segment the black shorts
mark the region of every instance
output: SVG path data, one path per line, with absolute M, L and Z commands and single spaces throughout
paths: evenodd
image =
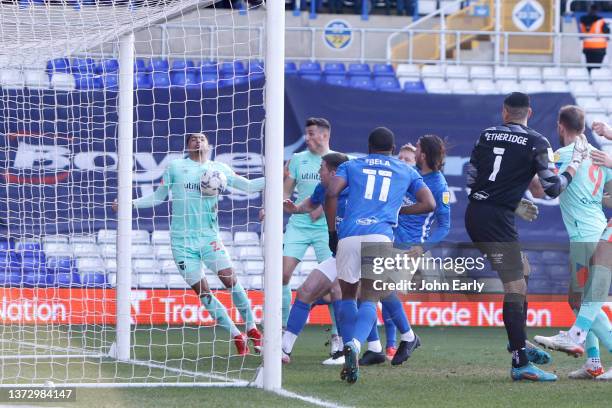
M 524 274 L 521 251 L 518 234 L 516 230 L 514 213 L 511 209 L 494 205 L 470 202 L 467 207 L 465 215 L 465 224 L 467 232 L 475 246 L 489 259 L 493 269 L 497 271 L 503 283 L 521 280 Z

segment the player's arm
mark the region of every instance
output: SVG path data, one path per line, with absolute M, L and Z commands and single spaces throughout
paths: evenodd
M 476 181 L 478 173 L 477 167 L 478 159 L 478 147 L 479 149 L 478 142 L 473 149 L 471 154 L 470 159 L 466 167 L 467 183 L 468 188 L 472 188 Z
M 594 165 L 603 167 L 612 168 L 612 156 L 609 155 L 605 152 L 597 150 L 593 150 L 591 153 L 592 162 Z
M 283 205 L 284 211 L 289 214 L 298 214 L 311 213 L 316 210 L 320 211 L 320 215 L 322 212 L 322 207 L 319 203 L 315 205 L 310 196 L 297 205 L 289 199 L 284 200 Z
M 292 165 L 293 161 L 289 160 L 285 166 L 285 173 L 283 185 L 284 191 L 284 199 L 288 199 L 292 196 L 295 189 L 296 181 L 296 175 L 295 177 L 296 170 L 294 165 Z
M 436 227 L 427 240 L 427 245 L 434 245 L 444 240 L 450 231 L 451 221 L 449 200 L 444 198 L 444 194 L 449 194 L 449 191 L 441 191 L 436 194 L 436 208 L 434 212 L 434 220 Z
M 603 122 L 594 121 L 592 125 L 593 130 L 596 134 L 609 140 L 612 140 L 612 128 L 611 126 Z
M 416 203 L 410 206 L 404 206 L 400 208 L 400 214 L 409 215 L 428 213 L 434 211 L 436 207 L 436 201 L 431 191 L 423 181 L 422 177 L 415 170 L 411 169 L 412 174 L 412 180 L 406 192 L 414 195 L 416 199 Z
M 169 166 L 164 173 L 161 185 L 151 194 L 133 200 L 132 203 L 134 208 L 148 208 L 156 206 L 163 203 L 167 199 L 169 190 L 169 186 L 171 182 L 171 171 Z M 113 210 L 117 212 L 117 200 L 113 204 Z
M 549 143 L 546 139 L 542 139 L 541 143 L 535 147 L 535 154 L 534 158 L 536 173 L 538 175 L 542 188 L 547 195 L 553 198 L 557 197 L 568 187 L 576 173 L 578 168 L 588 153 L 588 143 L 584 135 L 580 135 L 576 140 L 570 161 L 561 174 L 556 174 L 553 153 Z
M 604 195 L 602 201 L 603 206 L 606 208 L 612 208 L 612 180 L 606 183 L 604 187 Z
M 531 193 L 534 198 L 538 198 L 541 199 L 545 198 L 546 194 L 543 188 L 538 176 L 536 175 L 531 181 L 528 187 L 528 189 Z
M 239 190 L 243 191 L 247 193 L 253 193 L 262 191 L 265 187 L 265 178 L 263 177 L 252 179 L 248 179 L 244 177 L 238 175 L 234 173 L 233 177 L 231 179 L 228 179 L 228 185 Z
M 324 205 L 323 205 L 329 232 L 329 246 L 332 253 L 335 257 L 338 243 L 338 236 L 336 228 L 336 215 L 339 195 L 348 185 L 347 165 L 348 161 L 339 166 L 336 172 L 336 175 L 332 177 L 326 189 L 325 194 Z

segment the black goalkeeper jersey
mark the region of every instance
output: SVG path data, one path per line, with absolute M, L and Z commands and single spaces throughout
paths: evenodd
M 468 169 L 468 185 L 471 189 L 469 199 L 473 202 L 485 202 L 515 210 L 534 176 L 538 174 L 545 192 L 550 196 L 555 197 L 560 194 L 567 184 L 567 179 L 556 175 L 554 164 L 553 152 L 549 142 L 546 138 L 531 128 L 517 124 L 509 123 L 502 125 L 488 128 L 482 132 L 472 152 Z

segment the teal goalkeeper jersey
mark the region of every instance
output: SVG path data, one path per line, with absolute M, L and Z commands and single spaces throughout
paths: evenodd
M 291 159 L 289 165 L 289 170 L 290 176 L 295 180 L 297 196 L 296 202 L 299 203 L 308 198 L 313 194 L 315 188 L 320 182 L 319 170 L 322 161 L 321 157 L 307 150 L 294 154 Z M 326 218 L 322 216 L 313 222 L 308 214 L 295 214 L 290 217 L 289 222 L 294 226 L 300 228 L 318 228 L 327 229 Z M 331 149 L 328 153 L 332 153 Z
M 249 193 L 264 190 L 264 178 L 249 180 L 238 175 L 226 164 L 209 160 L 203 163 L 196 162 L 188 158 L 172 160 L 164 173 L 162 183 L 152 195 L 142 197 L 133 201 L 134 207 L 139 208 L 153 207 L 164 202 L 170 190 L 172 203 L 171 218 L 171 236 L 176 237 L 194 237 L 218 234 L 219 229 L 218 222 L 218 196 L 207 197 L 200 194 L 200 180 L 205 171 L 211 168 L 218 170 L 226 175 L 228 187 L 232 187 Z
M 593 165 L 591 159 L 587 158 L 582 163 L 567 189 L 559 196 L 560 206 L 564 223 L 571 241 L 578 242 L 597 242 L 607 225 L 607 221 L 602 208 L 602 199 L 606 182 L 612 180 L 612 170 Z M 555 164 L 560 174 L 564 172 L 571 161 L 574 145 L 573 143 L 558 150 L 555 154 Z M 595 148 L 589 145 L 589 151 Z

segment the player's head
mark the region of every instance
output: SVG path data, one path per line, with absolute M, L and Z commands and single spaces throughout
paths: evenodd
M 560 109 L 558 117 L 558 132 L 561 146 L 564 146 L 573 143 L 575 137 L 583 133 L 585 129 L 585 113 L 583 109 L 574 105 L 566 105 Z
M 306 120 L 305 127 L 305 140 L 307 147 L 310 151 L 316 152 L 322 150 L 328 150 L 331 130 L 331 125 L 327 119 L 311 117 Z
M 446 154 L 446 149 L 444 141 L 436 135 L 424 135 L 417 140 L 416 151 L 416 158 L 417 166 L 422 169 L 428 169 L 432 171 L 441 171 L 444 165 Z
M 525 125 L 532 114 L 532 110 L 530 106 L 530 99 L 527 94 L 519 92 L 513 92 L 504 99 L 502 114 L 502 116 L 504 123 L 516 123 Z
M 407 164 L 411 166 L 415 166 L 416 164 L 416 147 L 414 146 L 410 143 L 409 143 L 400 147 L 399 153 L 398 155 L 398 159 L 403 161 Z
M 323 184 L 326 188 L 332 176 L 334 176 L 337 169 L 341 164 L 349 160 L 348 156 L 342 153 L 333 152 L 335 153 L 329 153 L 323 156 L 319 173 L 322 185 Z
M 387 154 L 388 155 L 393 154 L 395 147 L 394 135 L 392 131 L 385 127 L 376 127 L 370 134 L 368 139 L 369 153 Z
M 186 136 L 186 150 L 189 152 L 199 152 L 202 156 L 207 156 L 210 149 L 209 141 L 205 134 L 200 132 L 201 133 L 191 133 Z

